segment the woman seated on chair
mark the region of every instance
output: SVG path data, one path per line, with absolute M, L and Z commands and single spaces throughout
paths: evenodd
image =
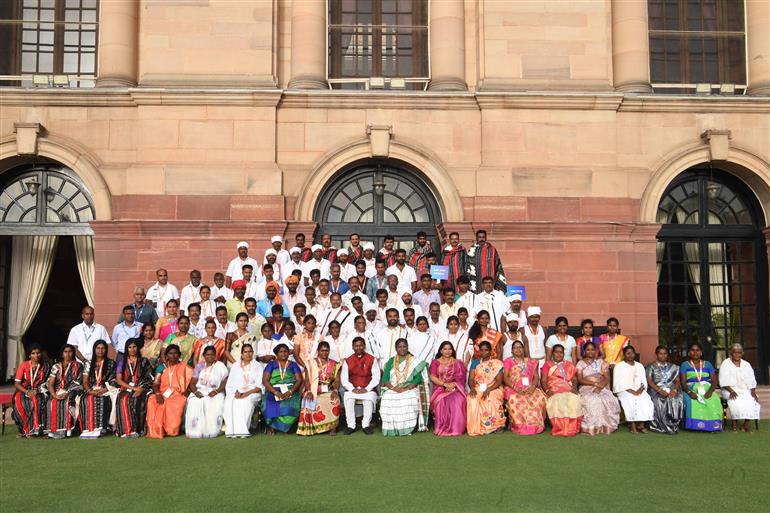
M 83 366 L 75 357 L 75 347 L 69 344 L 65 344 L 61 352 L 59 362 L 54 365 L 49 376 L 48 381 L 47 430 L 49 438 L 60 439 L 71 436 L 75 427 L 76 398 L 82 394 L 82 374 Z
M 486 340 L 482 340 L 478 345 L 479 358 L 474 358 L 471 362 L 467 383 L 470 389 L 466 400 L 467 408 L 467 431 L 469 435 L 474 436 L 489 434 L 502 429 L 505 424 L 505 416 L 503 408 L 504 393 L 503 388 L 503 363 L 499 360 L 492 357 L 492 344 Z
M 430 378 L 433 384 L 433 390 L 430 401 L 430 407 L 434 412 L 434 434 L 441 436 L 459 436 L 465 432 L 467 422 L 465 381 L 467 373 L 465 365 L 458 359 L 452 342 L 448 341 L 442 342 L 434 359 L 430 365 Z
M 732 426 L 732 431 L 738 431 L 738 421 L 743 420 L 743 430 L 748 433 L 750 429 L 750 420 L 756 420 L 760 418 L 760 406 L 756 391 L 757 384 L 754 371 L 749 363 L 742 359 L 743 353 L 743 347 L 736 343 L 731 346 L 729 359 L 723 361 L 719 369 L 719 381 L 723 396 L 727 400 Z
M 148 397 L 152 390 L 154 376 L 151 361 L 140 353 L 141 338 L 132 338 L 125 343 L 125 357 L 118 362 L 116 370 L 116 381 L 120 389 L 116 403 L 116 419 L 115 424 L 116 434 L 122 438 L 136 438 L 146 433 L 146 422 Z
M 382 435 L 387 436 L 402 436 L 411 435 L 417 425 L 420 409 L 420 400 L 418 388 L 423 379 L 423 372 L 427 364 L 410 354 L 406 338 L 399 338 L 395 343 L 396 355 L 390 358 L 385 365 L 381 380 L 381 397 L 380 414 L 382 425 Z
M 185 434 L 187 438 L 214 438 L 218 436 L 222 428 L 225 397 L 224 393 L 228 375 L 227 367 L 217 359 L 215 346 L 207 346 L 203 351 L 204 361 L 196 365 L 188 388 L 190 393 L 188 397 L 185 415 Z
M 246 343 L 241 347 L 239 364 L 231 366 L 227 381 L 224 411 L 225 435 L 229 438 L 246 438 L 251 436 L 250 429 L 254 412 L 262 397 L 262 387 L 263 365 L 254 359 L 254 350 L 252 344 Z
M 266 432 L 272 436 L 277 431 L 287 433 L 297 421 L 299 414 L 301 400 L 299 392 L 303 382 L 302 370 L 296 363 L 289 360 L 290 349 L 285 343 L 278 343 L 273 351 L 277 358 L 266 364 L 262 380 L 262 387 L 265 397 L 262 403 L 262 412 L 268 427 Z
M 117 396 L 119 389 L 115 380 L 116 374 L 116 364 L 114 360 L 107 358 L 107 342 L 100 340 L 94 344 L 91 360 L 86 362 L 82 376 L 85 393 L 81 399 L 79 407 L 79 418 L 81 430 L 80 438 L 86 439 L 97 438 L 107 434 L 110 429 L 110 419 L 112 411 L 113 401 Z
M 508 413 L 510 428 L 514 433 L 522 435 L 532 435 L 541 433 L 544 429 L 546 410 L 546 397 L 540 387 L 540 381 L 538 371 L 539 361 L 525 356 L 525 351 L 523 343 L 517 340 L 512 343 L 512 356 L 504 361 L 504 380 L 506 387 L 504 392 Z
M 541 382 L 547 397 L 546 408 L 552 427 L 551 436 L 575 436 L 580 432 L 582 423 L 582 407 L 577 390 L 577 370 L 571 362 L 565 360 L 564 347 L 560 344 L 554 344 L 551 353 L 551 359 L 543 366 L 541 374 Z
M 645 422 L 651 421 L 654 416 L 654 408 L 651 398 L 646 391 L 647 385 L 646 372 L 643 366 L 636 359 L 637 354 L 633 346 L 629 345 L 623 349 L 623 361 L 615 365 L 613 373 L 613 390 L 617 395 L 622 406 L 625 418 L 629 425 L 630 432 L 635 434 L 639 432 L 646 433 Z
M 154 393 L 148 398 L 147 413 L 147 438 L 163 438 L 167 436 L 178 436 L 179 434 L 193 370 L 185 363 L 180 361 L 180 348 L 175 344 L 171 344 L 165 350 L 165 363 L 158 367 L 155 382 L 153 386 Z
M 609 388 L 610 379 L 609 366 L 603 359 L 597 357 L 597 346 L 593 341 L 583 343 L 583 358 L 576 365 L 583 416 L 581 427 L 581 431 L 590 435 L 603 434 L 609 434 L 617 430 L 619 422 L 620 408 L 618 401 Z
M 664 346 L 658 346 L 655 351 L 656 361 L 648 365 L 646 371 L 648 388 L 648 392 L 651 397 L 654 408 L 653 418 L 650 424 L 650 430 L 657 433 L 672 434 L 678 433 L 683 407 L 683 401 L 679 376 L 679 369 L 677 365 L 669 362 L 669 350 Z
M 13 397 L 13 409 L 12 416 L 18 427 L 20 435 L 27 437 L 42 435 L 46 425 L 46 397 L 44 392 L 50 368 L 48 364 L 43 362 L 41 349 L 37 346 L 32 346 L 29 352 L 29 359 L 21 364 L 16 371 L 14 385 L 16 390 Z
M 688 354 L 689 360 L 684 362 L 680 366 L 680 383 L 684 392 L 685 418 L 685 429 L 705 431 L 722 431 L 723 412 L 720 398 L 714 394 L 718 386 L 716 371 L 711 363 L 702 359 L 702 347 L 699 343 L 695 342 L 688 347 Z
M 303 380 L 305 391 L 303 395 L 302 404 L 297 431 L 298 435 L 313 435 L 327 432 L 331 435 L 336 435 L 336 428 L 339 423 L 340 405 L 339 389 L 340 385 L 340 364 L 329 357 L 330 353 L 330 344 L 324 340 L 318 343 L 316 357 L 306 361 L 305 375 Z

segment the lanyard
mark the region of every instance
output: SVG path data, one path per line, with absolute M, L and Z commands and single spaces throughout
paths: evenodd
M 703 373 L 703 369 L 704 365 L 702 360 L 698 363 L 700 363 L 700 368 L 696 370 L 695 366 L 691 360 L 690 359 L 690 364 L 696 376 L 697 381 L 700 382 L 702 381 Z
M 278 363 L 280 380 L 280 384 L 283 384 L 285 377 L 287 373 L 289 364 L 287 360 L 285 367 L 281 367 L 281 363 Z
M 34 371 L 31 365 L 30 363 L 30 385 L 33 389 L 35 385 L 35 381 L 40 371 L 41 365 L 42 364 L 37 365 Z
M 90 341 L 90 339 L 93 335 L 95 331 L 95 326 L 93 323 L 90 327 L 90 331 L 89 332 L 89 327 L 85 326 L 83 326 L 83 332 L 85 339 L 85 345 L 87 345 Z
M 95 383 L 98 387 L 101 383 L 102 377 L 103 372 L 104 360 L 102 360 L 99 365 L 97 370 L 96 371 L 96 383 Z
M 62 372 L 59 386 L 59 390 L 63 390 L 64 389 L 65 381 L 67 375 L 72 364 L 72 362 L 67 365 L 66 370 L 61 362 L 60 366 L 61 370 L 62 368 Z

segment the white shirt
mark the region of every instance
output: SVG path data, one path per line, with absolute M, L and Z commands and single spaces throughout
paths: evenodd
M 205 329 L 206 321 L 202 314 L 197 323 L 194 323 L 190 318 L 190 326 L 189 333 L 193 335 L 198 339 L 205 338 L 207 335 Z
M 288 278 L 292 274 L 294 270 L 300 270 L 303 274 L 303 276 L 307 276 L 304 273 L 304 262 L 300 261 L 301 262 L 295 262 L 292 260 L 282 266 L 283 275 Z
M 335 320 L 341 324 L 343 324 L 351 314 L 351 310 L 345 310 L 341 307 L 336 308 L 330 308 L 323 311 L 317 319 L 316 318 L 319 332 L 322 336 L 326 335 L 330 323 Z
M 457 311 L 462 307 L 466 308 L 469 314 L 469 322 L 475 320 L 476 305 L 477 297 L 473 292 L 469 291 L 462 295 L 455 301 L 456 308 L 455 311 Z
M 368 259 L 364 259 L 366 258 L 361 259 L 366 263 L 366 268 L 365 275 L 370 278 L 374 277 L 376 274 L 376 268 L 375 266 L 376 262 L 376 258 L 372 257 L 374 258 Z
M 312 259 L 305 263 L 302 269 L 303 275 L 306 279 L 309 279 L 310 273 L 313 270 L 319 270 L 321 279 L 330 279 L 330 267 L 331 265 L 329 261 L 323 258 L 319 261 L 315 260 L 315 258 L 310 258 Z
M 356 276 L 356 270 L 354 265 L 350 263 L 340 264 L 340 276 L 343 281 L 348 282 L 351 277 Z
M 473 351 L 473 343 L 467 338 L 468 331 L 461 328 L 454 334 L 447 332 L 445 339 L 451 342 L 456 352 L 456 357 L 465 363 L 465 358 L 468 354 L 472 355 Z
M 221 288 L 213 284 L 210 288 L 211 293 L 210 296 L 214 302 L 221 295 L 226 301 L 233 298 L 234 295 L 232 290 L 224 285 Z M 224 302 L 217 302 L 218 305 L 224 305 Z
M 434 323 L 428 315 L 429 330 L 432 334 L 436 341 L 440 343 L 446 340 L 446 335 L 448 332 L 446 326 L 446 321 L 440 317 L 438 322 Z
M 502 332 L 506 329 L 501 329 L 500 324 L 501 317 L 505 312 L 509 303 L 502 292 L 494 290 L 490 293 L 482 292 L 476 295 L 475 308 L 475 315 L 482 310 L 486 310 L 489 314 L 490 318 L 490 326 L 496 330 Z
M 330 299 L 331 295 L 330 293 L 325 295 L 321 294 L 317 294 L 315 301 L 323 309 L 329 309 L 331 308 L 331 304 Z
M 283 265 L 287 263 L 291 260 L 289 252 L 285 249 L 282 248 L 281 250 L 277 251 L 276 260 L 276 264 Z M 267 262 L 267 254 L 263 258 L 263 264 Z M 272 249 L 274 248 L 269 248 Z
M 253 298 L 257 300 L 261 299 L 259 296 L 259 290 L 261 287 L 264 292 L 264 286 L 260 287 L 260 284 L 254 281 L 247 283 L 246 290 L 244 298 Z M 265 295 L 263 291 L 263 296 Z
M 357 297 L 361 298 L 362 302 L 362 306 L 365 312 L 369 302 L 369 298 L 360 290 L 356 293 L 353 293 L 352 290 L 348 290 L 342 297 L 343 305 L 347 306 L 349 309 L 353 310 L 352 299 L 353 297 Z
M 530 358 L 539 359 L 544 359 L 546 354 L 545 349 L 545 333 L 541 325 L 538 325 L 536 332 L 533 332 L 530 326 L 526 324 L 523 329 Z
M 96 342 L 103 339 L 107 344 L 111 344 L 111 340 L 105 328 L 100 324 L 93 322 L 89 328 L 84 322 L 82 322 L 71 329 L 66 343 L 74 345 L 86 360 L 90 360 L 92 355 L 93 347 Z
M 436 340 L 430 331 L 422 332 L 415 330 L 409 338 L 409 352 L 419 359 L 429 364 L 433 360 L 437 350 L 436 345 Z
M 353 339 L 360 337 L 364 339 L 365 343 L 365 352 L 373 355 L 370 337 L 371 337 L 371 333 L 367 331 L 360 333 L 354 329 L 345 334 L 342 352 L 342 358 L 346 359 L 354 353 L 352 345 L 353 345 Z
M 216 324 L 217 328 L 215 333 L 215 337 L 225 340 L 228 334 L 236 331 L 237 327 L 235 323 L 228 321 L 226 325 L 222 326 L 217 320 Z
M 400 269 L 396 263 L 386 269 L 386 276 L 394 275 L 398 277 L 399 286 L 411 290 L 411 285 L 417 281 L 416 271 L 406 263 L 403 269 Z
M 201 302 L 200 292 L 200 288 L 204 285 L 201 282 L 196 288 L 189 282 L 182 290 L 180 298 L 180 308 L 186 313 L 188 313 L 188 306 L 192 303 Z
M 254 277 L 260 272 L 261 266 L 253 258 L 249 257 L 242 259 L 238 256 L 237 256 L 231 260 L 226 271 L 225 275 L 231 277 L 232 281 L 240 280 L 243 279 L 242 268 L 245 265 L 250 264 L 253 268 L 252 281 L 254 281 Z M 215 297 L 213 293 L 212 291 L 212 297 Z
M 376 348 L 377 354 L 373 354 L 379 359 L 380 367 L 384 368 L 388 360 L 396 354 L 395 343 L 400 338 L 408 338 L 407 330 L 403 327 L 399 326 L 395 328 L 386 327 L 376 333 L 374 339 L 376 342 L 378 347 Z
M 305 303 L 304 295 L 300 294 L 298 289 L 293 296 L 288 290 L 281 296 L 283 302 L 287 307 L 287 308 L 292 316 L 294 311 L 294 306 L 299 303 Z
M 179 299 L 180 296 L 177 288 L 173 284 L 168 283 L 164 286 L 162 286 L 157 282 L 147 290 L 146 298 L 156 304 L 155 309 L 159 318 L 165 316 L 165 306 L 168 301 L 172 299 Z
M 510 337 L 510 332 L 506 332 L 505 335 L 506 336 L 503 348 L 503 355 L 502 359 L 504 360 L 513 356 L 512 349 L 513 343 L 520 338 L 520 334 L 517 330 L 516 334 L 518 338 L 512 339 Z
M 201 309 L 201 319 L 215 318 L 216 314 L 215 309 L 216 311 L 217 304 L 212 300 L 211 299 L 204 301 L 200 301 Z

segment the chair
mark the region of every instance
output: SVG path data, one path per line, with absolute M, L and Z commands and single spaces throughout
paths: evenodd
M 5 430 L 6 418 L 6 411 L 12 408 L 13 394 L 9 393 L 2 393 L 0 396 L 0 420 L 1 424 L 0 431 L 0 435 L 4 435 Z

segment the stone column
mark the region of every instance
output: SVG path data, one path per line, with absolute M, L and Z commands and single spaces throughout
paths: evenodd
M 288 88 L 295 89 L 327 89 L 326 72 L 326 2 L 322 0 L 293 0 L 291 12 L 291 77 Z
M 748 57 L 748 81 L 747 94 L 756 95 L 770 95 L 770 3 L 766 0 L 746 0 L 746 17 L 747 23 L 746 30 Z
M 431 80 L 428 89 L 438 91 L 464 91 L 468 89 L 465 80 L 465 61 L 464 4 L 463 0 L 432 0 L 430 4 L 430 44 Z
M 110 0 L 100 3 L 100 8 L 97 79 L 96 83 L 97 87 L 131 87 L 137 85 L 138 59 L 138 42 L 139 0 Z
M 652 92 L 649 73 L 649 46 L 647 0 L 612 0 L 612 37 L 613 59 L 613 79 L 615 90 L 622 92 L 637 93 L 647 93 Z

